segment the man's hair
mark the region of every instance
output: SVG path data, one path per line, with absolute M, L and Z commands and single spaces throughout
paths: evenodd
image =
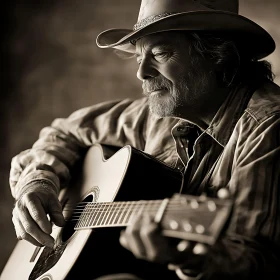
M 234 36 L 231 37 L 230 34 L 202 32 L 199 31 L 195 32 L 185 32 L 187 38 L 190 43 L 190 49 L 189 47 L 190 55 L 195 53 L 213 62 L 216 67 L 216 72 L 217 78 L 224 86 L 229 87 L 234 86 L 240 83 L 245 82 L 249 83 L 253 82 L 262 84 L 265 80 L 269 80 L 273 81 L 274 75 L 271 68 L 271 64 L 265 60 L 259 60 L 251 55 L 250 52 L 243 48 L 241 43 L 239 44 L 238 40 L 233 40 Z M 196 56 L 191 55 L 194 64 L 196 63 Z

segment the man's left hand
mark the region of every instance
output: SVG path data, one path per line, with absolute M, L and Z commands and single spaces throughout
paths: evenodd
M 177 239 L 164 237 L 161 233 L 159 224 L 155 223 L 150 215 L 144 213 L 136 217 L 131 225 L 130 225 L 121 233 L 120 240 L 121 245 L 132 252 L 137 258 L 143 259 L 154 262 L 165 264 L 171 263 L 180 266 L 193 266 L 195 267 L 202 262 L 206 254 L 207 249 L 204 245 L 186 241 L 181 241 Z

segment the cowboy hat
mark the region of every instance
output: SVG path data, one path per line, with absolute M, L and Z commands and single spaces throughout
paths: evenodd
M 99 34 L 96 40 L 97 45 L 101 48 L 114 48 L 131 53 L 135 53 L 135 44 L 133 44 L 136 40 L 150 34 L 166 31 L 177 30 L 202 31 L 212 31 L 231 32 L 244 48 L 250 52 L 253 57 L 260 59 L 272 53 L 275 48 L 275 43 L 270 34 L 257 24 L 249 19 L 238 14 L 238 0 L 142 0 L 137 23 L 134 25 L 133 30 L 129 29 L 109 29 Z

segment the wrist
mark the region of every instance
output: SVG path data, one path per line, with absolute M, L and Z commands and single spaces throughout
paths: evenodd
M 38 180 L 38 179 L 27 183 L 27 184 L 22 187 L 21 188 L 16 194 L 15 199 L 17 201 L 21 199 L 25 194 L 32 192 L 40 192 L 40 191 L 44 192 L 53 193 L 56 197 L 58 194 L 57 187 L 51 182 L 48 180 L 42 179 Z
M 28 174 L 22 173 L 22 174 L 14 189 L 14 196 L 17 201 L 24 193 L 25 193 L 30 190 L 32 190 L 33 191 L 36 187 L 40 189 L 46 189 L 46 185 L 49 185 L 58 196 L 60 189 L 60 182 L 58 176 L 54 173 L 50 171 L 44 170 L 35 170 L 31 172 L 26 173 Z

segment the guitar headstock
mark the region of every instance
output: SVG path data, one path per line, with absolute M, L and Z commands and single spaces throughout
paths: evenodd
M 183 195 L 175 194 L 170 200 L 165 210 L 164 216 L 161 221 L 161 225 L 163 230 L 163 235 L 176 238 L 212 245 L 217 241 L 230 217 L 233 204 L 230 199 L 224 199 L 212 198 L 204 196 L 199 196 Z

